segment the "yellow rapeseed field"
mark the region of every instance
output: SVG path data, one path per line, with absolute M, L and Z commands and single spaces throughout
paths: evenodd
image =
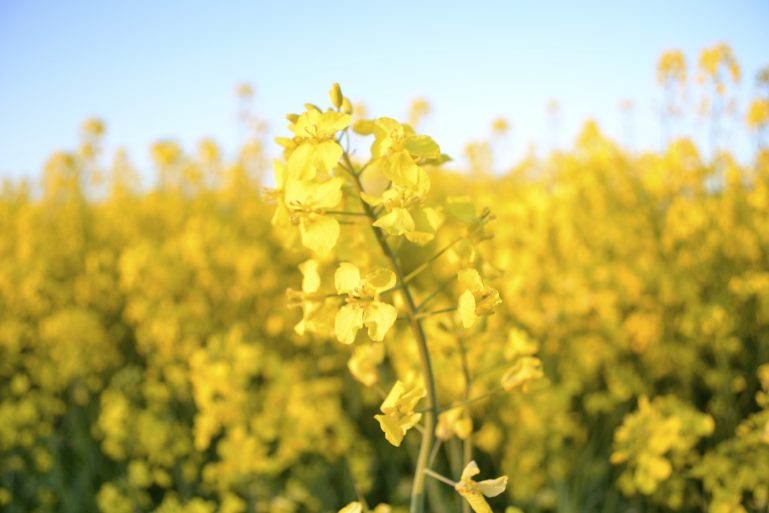
M 759 144 L 747 163 L 718 145 L 709 157 L 689 139 L 675 139 L 659 152 L 628 152 L 589 121 L 572 147 L 541 158 L 531 156 L 503 174 L 490 173 L 491 142 L 476 142 L 467 149 L 471 168 L 463 171 L 419 125 L 427 103 L 417 102 L 408 123 L 385 117 L 368 120 L 335 83 L 324 106 L 304 105 L 278 139 L 280 159 L 269 163 L 260 131 L 231 159 L 224 159 L 216 142 L 205 140 L 194 153 L 166 140 L 152 146 L 158 184 L 146 188 L 124 154 L 103 155 L 104 124 L 94 119 L 83 124 L 79 149 L 51 156 L 38 181 L 4 181 L 0 195 L 0 506 L 3 512 L 205 513 L 592 512 L 766 512 L 769 501 L 769 151 L 759 145 L 769 122 L 769 93 L 756 97 L 742 117 Z M 714 125 L 729 115 L 729 90 L 741 73 L 728 45 L 706 49 L 692 72 L 680 51 L 663 54 L 657 71 L 667 119 L 682 115 L 681 89 L 689 74 L 696 77 L 703 94 L 702 113 Z M 504 133 L 508 123 L 497 119 L 492 130 Z

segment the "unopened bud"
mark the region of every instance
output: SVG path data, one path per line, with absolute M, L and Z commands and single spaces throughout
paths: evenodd
M 352 104 L 350 103 L 349 99 L 345 97 L 342 101 L 342 105 L 341 108 L 344 113 L 348 114 L 352 114 L 353 110 Z
M 338 83 L 334 83 L 329 93 L 330 100 L 333 106 L 338 109 L 342 106 L 343 100 L 344 99 L 342 94 L 341 89 Z

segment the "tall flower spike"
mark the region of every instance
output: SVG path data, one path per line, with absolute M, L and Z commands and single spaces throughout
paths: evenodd
M 466 499 L 475 513 L 493 513 L 484 497 L 495 497 L 504 491 L 508 480 L 507 476 L 502 476 L 498 478 L 476 482 L 472 478 L 481 473 L 475 461 L 471 461 L 465 468 L 462 473 L 460 481 L 455 485 L 455 489 L 460 495 Z
M 399 447 L 407 431 L 417 424 L 421 418 L 423 414 L 414 412 L 416 405 L 426 394 L 425 388 L 418 385 L 408 390 L 405 384 L 399 380 L 395 383 L 390 392 L 380 407 L 383 415 L 375 415 L 375 419 L 379 422 L 381 428 L 385 434 L 386 439 L 394 446 Z

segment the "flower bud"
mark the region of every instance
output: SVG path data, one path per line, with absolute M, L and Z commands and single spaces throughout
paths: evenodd
M 342 106 L 343 100 L 344 99 L 342 94 L 341 89 L 338 83 L 334 83 L 329 93 L 330 100 L 333 106 L 338 109 Z

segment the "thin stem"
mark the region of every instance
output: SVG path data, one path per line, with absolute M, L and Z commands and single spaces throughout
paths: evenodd
M 423 469 L 424 474 L 429 476 L 450 486 L 455 487 L 456 483 L 450 479 L 440 474 L 439 474 L 428 468 Z
M 452 307 L 426 312 L 421 312 L 416 315 L 416 319 L 420 319 L 434 315 L 438 315 L 440 314 L 453 312 L 457 310 L 457 307 Z
M 472 388 L 472 376 L 463 337 L 458 335 L 457 340 L 460 352 L 462 368 L 466 384 L 465 389 L 465 401 L 469 401 Z M 462 441 L 463 461 L 462 466 L 467 465 L 472 459 L 472 432 L 470 432 L 466 438 Z M 470 513 L 469 503 L 466 501 L 462 501 L 462 513 Z M 466 416 L 470 417 L 470 412 L 466 410 L 462 413 Z
M 463 239 L 461 238 L 457 238 L 449 244 L 440 250 L 435 254 L 428 260 L 423 263 L 411 272 L 404 278 L 404 282 L 407 283 L 427 268 L 430 264 L 436 260 L 457 243 Z
M 434 290 L 428 297 L 424 299 L 418 307 L 417 310 L 420 311 L 444 290 L 451 283 L 456 279 L 456 275 L 453 275 L 439 285 L 439 287 Z
M 327 210 L 323 212 L 326 214 L 337 215 L 355 216 L 359 216 L 368 217 L 368 215 L 364 212 L 360 212 L 340 211 Z
M 442 439 L 437 439 L 436 443 L 434 445 L 428 461 L 428 467 L 432 467 L 441 447 L 442 443 Z
M 388 243 L 384 232 L 379 228 L 371 225 L 376 239 L 385 255 L 389 259 L 398 280 L 403 285 L 402 290 L 412 331 L 417 343 L 421 370 L 427 393 L 426 401 L 427 407 L 424 417 L 423 434 L 416 465 L 416 471 L 412 487 L 410 513 L 425 513 L 425 487 L 424 472 L 432 447 L 434 437 L 437 402 L 436 388 L 427 341 L 421 322 L 416 316 L 417 312 L 416 305 L 406 279 L 401 269 L 393 249 Z M 364 191 L 360 176 L 360 172 L 356 172 L 348 154 L 344 153 L 343 158 L 349 169 L 359 193 Z M 370 205 L 361 199 L 361 204 L 364 210 L 373 221 L 377 218 Z
M 438 409 L 437 413 L 441 413 L 459 407 L 468 405 L 479 401 L 487 398 L 500 392 L 505 389 L 501 386 L 475 397 L 460 401 L 452 403 L 443 407 Z

